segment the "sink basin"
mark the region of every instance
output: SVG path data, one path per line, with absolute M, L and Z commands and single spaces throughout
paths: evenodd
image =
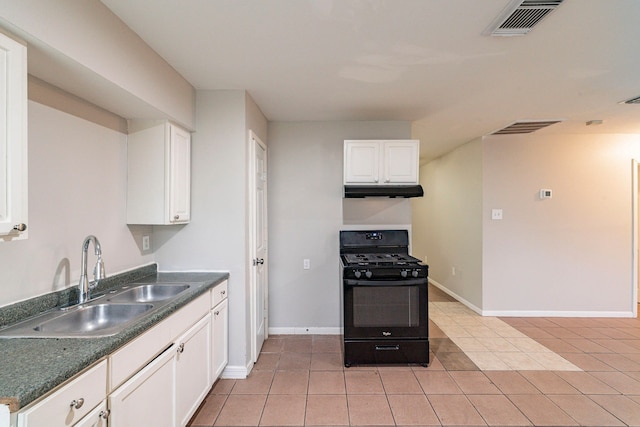
M 0 338 L 66 338 L 103 337 L 116 334 L 126 328 L 129 323 L 154 312 L 169 304 L 183 292 L 187 291 L 193 285 L 182 283 L 134 283 L 127 287 L 109 291 L 100 297 L 94 298 L 86 304 L 55 308 L 15 324 L 0 327 Z
M 149 284 L 137 286 L 119 293 L 109 298 L 108 301 L 115 302 L 133 302 L 138 303 L 162 301 L 176 296 L 180 293 L 188 289 L 191 285 L 183 284 Z
M 42 322 L 33 328 L 36 331 L 44 333 L 81 334 L 107 329 L 127 322 L 139 316 L 152 308 L 153 304 L 98 304 L 77 309 L 50 320 Z
M 131 304 L 103 303 L 83 306 L 76 306 L 61 314 L 59 309 L 50 311 L 38 316 L 0 330 L 0 338 L 20 337 L 25 338 L 39 338 L 52 337 L 56 338 L 71 337 L 95 337 L 108 336 L 117 333 L 129 323 L 153 309 L 154 304 Z

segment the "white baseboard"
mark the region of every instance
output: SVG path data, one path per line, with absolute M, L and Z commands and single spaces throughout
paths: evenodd
M 342 334 L 342 328 L 338 327 L 270 327 L 268 330 L 270 335 L 307 335 L 311 334 L 316 335 L 338 335 Z
M 533 310 L 525 310 L 521 311 L 513 310 L 486 310 L 482 311 L 482 316 L 501 317 L 596 317 L 619 318 L 635 317 L 632 312 L 611 312 L 589 311 L 555 311 Z
M 246 379 L 253 366 L 253 363 L 250 363 L 250 366 L 232 365 L 227 365 L 221 374 L 221 378 L 226 379 Z
M 576 311 L 532 310 L 483 310 L 477 307 L 431 278 L 429 278 L 429 282 L 436 287 L 457 300 L 461 303 L 482 316 L 497 317 L 602 317 L 621 318 L 636 317 L 632 311 Z
M 431 284 L 450 296 L 454 298 L 459 302 L 466 306 L 478 314 L 483 315 L 482 310 L 459 295 L 445 287 L 441 284 L 434 280 L 430 278 L 428 280 Z

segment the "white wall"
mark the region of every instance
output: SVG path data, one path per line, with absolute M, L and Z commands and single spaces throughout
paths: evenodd
M 427 257 L 430 279 L 445 288 L 453 295 L 477 308 L 482 307 L 482 140 L 477 140 L 460 147 L 450 153 L 422 166 L 420 170 L 420 180 L 426 196 L 412 200 L 413 216 L 413 254 L 423 260 Z
M 632 278 L 631 159 L 640 157 L 640 135 L 537 135 L 527 136 L 487 137 L 484 142 L 484 190 L 483 309 L 490 313 L 516 312 L 543 315 L 629 315 L 632 310 Z M 490 215 L 491 208 L 503 208 L 503 221 L 491 221 Z M 553 199 L 540 200 L 537 193 L 543 188 L 553 189 Z
M 152 262 L 152 255 L 142 255 L 137 243 L 142 228 L 126 227 L 126 135 L 34 102 L 29 102 L 28 124 L 29 194 L 29 239 L 22 241 L 0 242 L 0 281 L 2 288 L 0 295 L 0 306 L 76 285 L 80 276 L 81 246 L 84 238 L 90 234 L 96 235 L 101 242 L 106 269 L 108 275 Z M 93 253 L 88 260 L 93 263 Z
M 340 322 L 339 243 L 338 239 L 339 231 L 347 226 L 352 229 L 359 224 L 384 226 L 411 223 L 410 201 L 390 199 L 348 201 L 345 205 L 347 211 L 343 218 L 343 140 L 348 139 L 409 139 L 411 130 L 410 122 L 270 122 L 269 126 L 268 161 L 269 233 L 269 324 L 271 333 L 302 333 L 308 328 L 313 332 L 338 333 Z M 312 267 L 304 271 L 302 262 L 307 257 Z
M 547 135 L 541 133 L 524 136 L 494 136 L 474 141 L 422 167 L 421 181 L 425 189 L 425 199 L 414 201 L 414 251 L 428 255 L 431 278 L 487 315 L 544 316 L 631 316 L 633 309 L 632 256 L 632 158 L 640 159 L 640 135 Z M 553 199 L 540 200 L 537 193 L 544 188 L 553 189 Z M 503 210 L 503 220 L 491 220 L 491 212 L 494 208 Z M 452 278 L 451 266 L 462 266 L 460 274 Z
M 60 0 L 52 1 L 30 0 L 0 0 L 0 26 L 29 42 L 29 73 L 56 86 L 127 118 L 146 118 L 153 119 L 168 118 L 190 129 L 194 127 L 194 107 L 195 91 L 192 86 L 99 0 Z
M 266 120 L 259 109 L 245 91 L 201 91 L 197 93 L 196 122 L 198 131 L 192 135 L 192 159 L 191 222 L 184 226 L 154 226 L 153 245 L 160 270 L 202 270 L 229 271 L 229 306 L 230 344 L 229 365 L 236 367 L 246 367 L 250 357 L 250 327 L 247 237 L 247 140 L 249 127 L 266 143 Z

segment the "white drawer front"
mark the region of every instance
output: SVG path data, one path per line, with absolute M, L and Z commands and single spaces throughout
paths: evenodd
M 103 401 L 106 395 L 107 363 L 104 359 L 95 366 L 55 392 L 23 410 L 18 413 L 18 426 L 23 427 L 60 426 L 72 426 Z
M 228 297 L 228 282 L 227 280 L 215 286 L 212 290 L 212 307 L 214 307 L 222 301 Z

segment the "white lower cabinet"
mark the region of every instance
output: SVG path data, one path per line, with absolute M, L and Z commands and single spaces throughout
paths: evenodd
M 174 427 L 174 375 L 175 345 L 172 346 L 146 366 L 139 372 L 121 386 L 109 396 L 110 422 L 110 427 L 121 427 L 125 426 L 136 427 L 144 426 L 165 427 Z
M 89 369 L 78 375 L 49 394 L 17 412 L 17 427 L 67 426 L 82 427 L 139 427 L 143 426 L 164 427 L 185 426 L 203 401 L 214 382 L 227 364 L 228 338 L 227 281 L 204 294 L 113 353 Z
M 207 315 L 177 340 L 178 345 L 175 356 L 175 393 L 176 415 L 176 425 L 181 426 L 186 425 L 201 403 L 206 396 L 211 386 L 211 317 Z
M 103 360 L 85 372 L 80 374 L 50 395 L 25 408 L 18 413 L 17 422 L 19 427 L 64 426 L 71 426 L 75 425 L 104 400 L 106 395 L 107 361 Z
M 212 360 L 213 382 L 220 376 L 227 364 L 228 360 L 228 301 L 226 298 L 212 309 L 212 319 L 213 323 L 212 332 Z

